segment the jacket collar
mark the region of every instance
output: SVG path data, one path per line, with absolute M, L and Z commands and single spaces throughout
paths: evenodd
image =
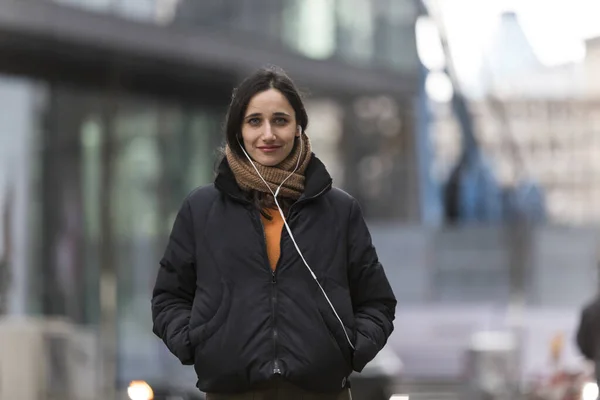
M 318 197 L 330 190 L 332 186 L 332 179 L 325 166 L 313 153 L 305 172 L 305 191 L 297 201 L 301 201 Z M 236 181 L 233 173 L 225 157 L 224 156 L 218 167 L 215 182 L 215 187 L 221 191 L 239 200 L 247 201 L 243 192 L 238 185 Z

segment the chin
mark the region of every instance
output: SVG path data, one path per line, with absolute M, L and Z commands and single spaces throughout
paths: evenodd
M 271 167 L 275 166 L 282 162 L 284 158 L 283 158 L 276 156 L 270 157 L 263 154 L 251 154 L 251 158 L 256 162 L 264 166 Z
M 277 165 L 283 161 L 284 160 L 274 159 L 266 159 L 263 157 L 255 161 L 264 166 L 268 167 L 272 167 Z

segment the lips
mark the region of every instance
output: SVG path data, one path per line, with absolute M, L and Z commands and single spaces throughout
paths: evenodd
M 273 152 L 279 149 L 282 146 L 260 146 L 262 147 L 258 147 L 258 149 L 264 152 L 268 153 Z

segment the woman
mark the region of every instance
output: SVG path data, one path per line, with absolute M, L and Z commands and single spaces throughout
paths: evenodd
M 353 370 L 360 371 L 382 349 L 393 329 L 396 300 L 377 255 L 356 200 L 341 190 L 332 187 L 332 180 L 322 162 L 314 155 L 306 132 L 308 117 L 300 96 L 292 81 L 280 69 L 260 69 L 245 80 L 234 92 L 226 120 L 226 149 L 214 184 L 197 189 L 186 198 L 176 218 L 167 248 L 161 261 L 152 301 L 154 332 L 184 364 L 193 364 L 198 377 L 197 387 L 208 394 L 208 399 L 350 399 L 348 377 Z

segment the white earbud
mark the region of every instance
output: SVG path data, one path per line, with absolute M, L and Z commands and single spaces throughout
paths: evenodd
M 277 188 L 275 192 L 273 192 L 269 185 L 260 173 L 252 160 L 240 142 L 238 136 L 238 142 L 244 154 L 260 178 L 274 197 L 274 201 L 282 218 L 285 227 L 294 245 L 296 250 L 304 264 L 317 284 L 335 315 L 339 322 L 346 337 L 349 346 L 354 350 L 356 350 L 349 336 L 343 323 L 331 301 L 318 280 L 316 276 L 304 257 L 298 245 L 288 224 L 282 209 L 277 199 L 280 190 L 283 184 L 298 170 L 303 150 L 303 141 L 300 139 L 300 147 L 301 145 L 300 154 L 295 169 L 289 174 Z M 300 125 L 298 125 L 298 131 L 302 134 L 302 129 Z

